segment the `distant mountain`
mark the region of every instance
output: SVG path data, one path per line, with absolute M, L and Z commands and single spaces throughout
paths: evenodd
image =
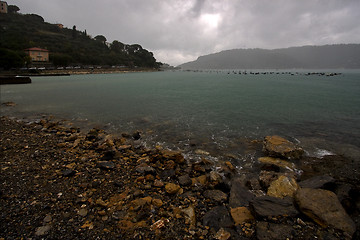
M 296 68 L 317 69 L 340 68 L 347 68 L 351 69 L 360 68 L 360 44 L 340 44 L 338 45 L 310 46 L 294 47 L 270 50 L 264 49 L 240 49 L 228 50 L 217 53 L 201 56 L 197 60 L 179 65 L 183 69 L 244 69 L 283 69 Z

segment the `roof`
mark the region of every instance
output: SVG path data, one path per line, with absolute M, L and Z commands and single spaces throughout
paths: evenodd
M 34 47 L 35 48 L 30 48 L 24 50 L 28 51 L 43 51 L 48 52 L 48 50 Z

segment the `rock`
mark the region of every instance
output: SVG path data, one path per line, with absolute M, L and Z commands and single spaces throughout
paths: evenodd
M 201 175 L 201 176 L 193 178 L 191 178 L 192 182 L 192 186 L 199 185 L 199 184 L 205 186 L 207 183 L 207 176 L 205 175 Z
M 247 206 L 248 206 L 250 201 L 254 198 L 254 195 L 248 190 L 244 187 L 243 187 L 240 179 L 234 179 L 232 182 L 231 190 L 230 191 L 229 206 L 232 208 Z
M 195 150 L 195 154 L 200 155 L 210 155 L 210 153 L 206 151 L 200 149 L 196 149 L 198 150 Z
M 225 164 L 229 169 L 230 171 L 234 171 L 235 169 L 235 168 L 231 162 L 230 161 L 226 161 Z
M 41 236 L 46 235 L 51 228 L 51 226 L 50 225 L 47 225 L 43 226 L 36 228 L 35 235 L 37 236 Z
M 253 215 L 251 213 L 248 208 L 244 207 L 239 207 L 237 208 L 231 208 L 230 213 L 236 225 L 242 224 L 250 221 L 254 219 Z
M 70 177 L 75 175 L 76 172 L 74 170 L 70 169 L 67 169 L 62 171 L 62 176 L 66 177 Z
M 1 104 L 8 107 L 13 107 L 17 105 L 16 103 L 12 102 L 5 102 Z
M 262 240 L 267 240 L 288 239 L 293 239 L 291 234 L 293 230 L 293 228 L 289 225 L 281 224 L 277 224 L 265 222 L 259 222 L 256 227 L 256 233 L 257 239 Z
M 331 226 L 337 229 L 339 229 L 347 233 L 351 236 L 353 235 L 356 229 L 355 223 L 352 220 L 347 214 L 338 199 L 336 195 L 332 192 L 327 190 L 319 189 L 302 188 L 297 191 L 295 198 L 296 202 L 298 205 L 300 210 L 306 215 L 323 227 Z
M 140 131 L 137 131 L 133 133 L 132 138 L 135 140 L 139 140 L 141 137 Z
M 217 235 L 213 236 L 216 238 L 214 239 L 221 240 L 226 240 L 230 238 L 231 236 L 231 234 L 227 231 L 222 228 L 215 234 Z
M 287 169 L 291 171 L 295 171 L 296 169 L 296 168 L 295 164 L 278 158 L 268 157 L 262 157 L 258 158 L 259 162 L 265 164 L 274 165 L 280 168 Z
M 303 156 L 304 150 L 293 143 L 279 136 L 266 136 L 264 140 L 263 151 L 270 156 L 275 157 L 281 157 L 289 159 L 299 159 Z
M 89 212 L 85 209 L 83 208 L 79 210 L 78 213 L 80 216 L 85 217 L 88 213 Z
M 225 202 L 227 199 L 227 194 L 226 194 L 223 192 L 219 190 L 208 190 L 204 192 L 204 196 L 209 199 L 211 199 L 218 202 Z
M 157 207 L 161 207 L 163 205 L 163 201 L 160 199 L 152 199 L 152 204 Z
M 182 186 L 190 186 L 192 183 L 192 181 L 189 175 L 188 174 L 184 174 L 186 175 L 183 175 L 179 177 L 178 178 L 179 184 Z
M 233 223 L 227 208 L 224 206 L 217 206 L 212 209 L 205 214 L 203 218 L 203 224 L 204 226 L 208 226 L 212 228 L 216 231 L 217 231 L 221 228 L 229 228 L 233 226 Z
M 287 176 L 280 176 L 279 178 L 271 183 L 268 189 L 267 194 L 270 196 L 281 198 L 288 197 L 286 196 L 293 197 L 299 187 L 298 186 L 295 180 L 296 179 L 285 177 Z
M 107 161 L 100 161 L 99 163 L 98 161 L 97 167 L 104 170 L 110 170 L 115 168 L 115 164 L 113 162 Z
M 222 179 L 220 175 L 215 171 L 211 171 L 209 175 L 209 181 L 215 185 L 216 185 L 222 182 Z
M 303 181 L 299 182 L 299 186 L 303 188 L 311 188 L 315 189 L 318 188 L 322 188 L 326 186 L 326 185 L 330 185 L 335 183 L 335 179 L 332 177 L 328 175 L 323 175 L 321 176 L 317 176 L 307 179 Z
M 167 159 L 174 160 L 176 163 L 181 164 L 185 162 L 185 160 L 183 156 L 180 152 L 167 150 L 161 150 L 161 153 L 163 157 Z
M 267 189 L 270 185 L 271 182 L 275 181 L 278 177 L 279 173 L 278 173 L 271 171 L 266 171 L 262 170 L 259 175 L 259 181 L 262 187 Z
M 250 207 L 255 216 L 259 218 L 267 217 L 288 216 L 292 217 L 297 216 L 298 212 L 294 206 L 293 202 L 291 198 L 284 198 L 284 199 L 268 196 L 261 196 L 253 199 L 250 203 Z
M 165 185 L 165 189 L 168 194 L 175 194 L 179 192 L 181 188 L 179 185 L 172 183 L 168 183 Z
M 185 223 L 190 225 L 191 228 L 194 228 L 196 225 L 196 219 L 195 210 L 193 206 L 189 206 L 188 208 L 182 210 L 183 214 L 184 212 L 185 218 Z
M 52 219 L 51 215 L 47 215 L 43 220 L 44 224 L 48 223 L 52 221 Z
M 152 167 L 146 164 L 147 163 L 143 163 L 139 165 L 135 168 L 137 172 L 144 174 L 142 173 L 148 173 L 152 174 L 156 173 L 156 170 Z
M 163 181 L 159 180 L 160 179 L 155 179 L 154 184 L 155 187 L 163 187 L 164 185 Z

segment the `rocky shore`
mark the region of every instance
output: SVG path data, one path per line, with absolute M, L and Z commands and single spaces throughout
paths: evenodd
M 215 163 L 205 154 L 197 161 L 185 158 L 183 153 L 157 147 L 149 150 L 142 145 L 140 132 L 124 133 L 118 139 L 99 129 L 92 129 L 86 133 L 68 123 L 47 117 L 35 122 L 23 122 L 9 117 L 1 117 L 0 132 L 1 161 L 0 190 L 0 239 L 222 239 L 360 239 L 360 189 L 359 162 L 336 155 L 314 158 L 306 157 L 302 148 L 279 136 L 269 136 L 251 143 L 264 149 L 262 155 L 252 167 L 239 170 L 229 161 Z

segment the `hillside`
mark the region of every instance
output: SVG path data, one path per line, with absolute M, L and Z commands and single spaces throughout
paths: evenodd
M 183 69 L 279 69 L 300 68 L 315 69 L 338 68 L 360 68 L 360 44 L 342 44 L 340 45 L 308 46 L 287 48 L 270 50 L 262 49 L 234 49 L 199 57 L 196 61 L 185 63 L 179 66 Z
M 77 31 L 75 24 L 72 29 L 66 28 L 61 28 L 55 24 L 51 24 L 44 21 L 42 17 L 34 14 L 30 14 L 8 13 L 10 14 L 0 14 L 0 68 L 22 67 L 28 60 L 24 52 L 25 48 L 38 47 L 46 49 L 50 51 L 50 61 L 56 66 L 79 65 L 117 65 L 147 67 L 157 67 L 158 65 L 152 53 L 143 48 L 137 44 L 124 44 L 118 41 L 114 41 L 110 44 L 106 42 L 106 37 L 99 35 L 93 38 L 88 35 L 85 31 Z

